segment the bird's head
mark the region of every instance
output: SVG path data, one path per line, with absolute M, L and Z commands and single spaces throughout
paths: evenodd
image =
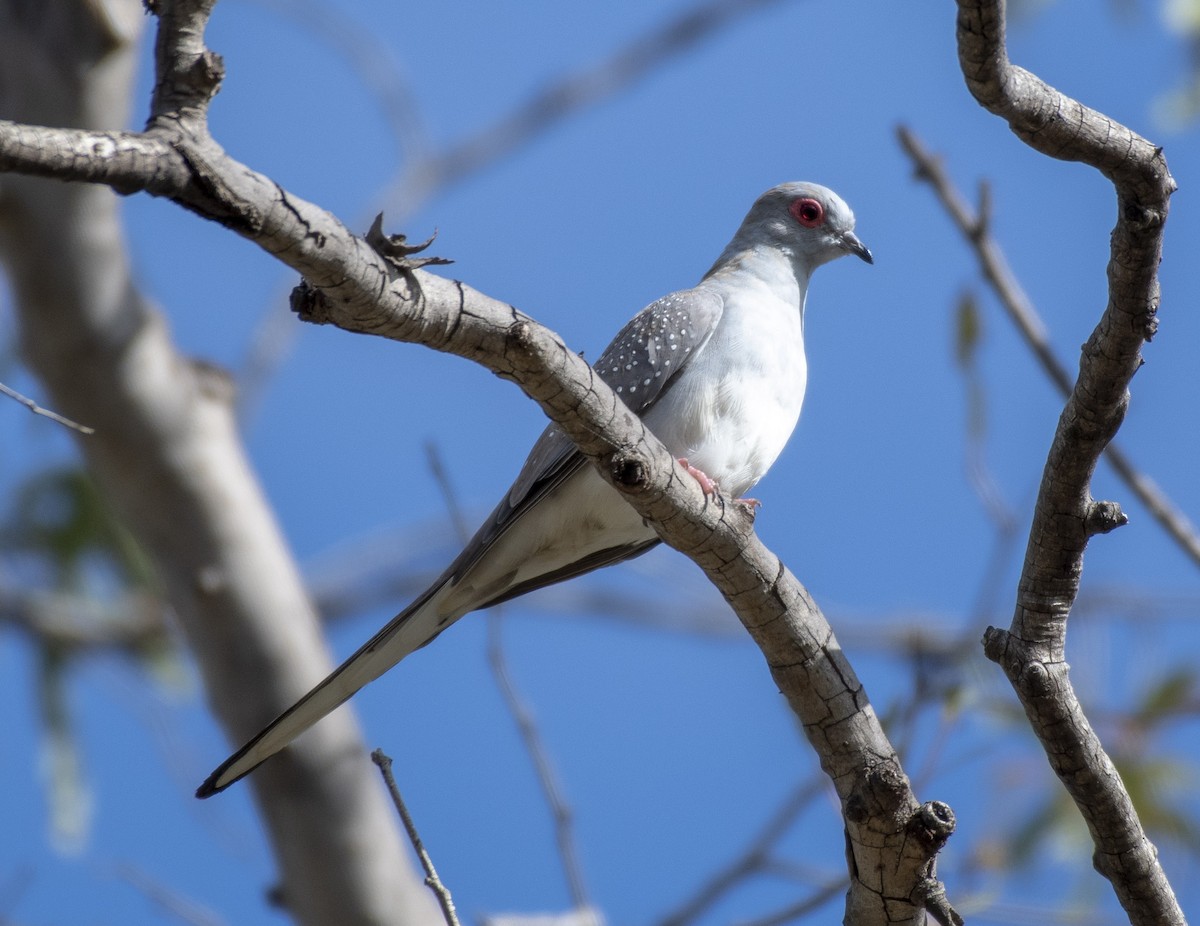
M 852 210 L 838 195 L 828 188 L 808 182 L 791 182 L 776 186 L 761 195 L 751 208 L 733 242 L 742 247 L 771 247 L 780 250 L 809 272 L 821 265 L 846 254 L 855 254 L 868 263 L 873 263 L 871 252 L 854 233 L 855 219 Z

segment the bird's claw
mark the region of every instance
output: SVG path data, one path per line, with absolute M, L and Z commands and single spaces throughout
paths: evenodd
M 701 470 L 694 466 L 685 458 L 678 458 L 679 464 L 696 480 L 705 496 L 714 498 L 718 496 L 720 491 L 718 483 Z
M 678 458 L 679 463 L 697 482 L 707 498 L 713 498 L 724 504 L 724 500 L 721 496 L 719 484 L 700 469 L 694 466 L 685 458 Z M 762 506 L 762 502 L 758 499 L 747 497 L 743 497 L 734 500 L 735 504 L 744 507 L 752 518 Z

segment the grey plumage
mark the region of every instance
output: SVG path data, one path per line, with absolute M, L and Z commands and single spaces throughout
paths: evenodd
M 871 263 L 871 254 L 853 234 L 854 215 L 834 192 L 813 184 L 790 183 L 773 188 L 758 199 L 728 246 L 697 287 L 668 295 L 645 308 L 620 331 L 593 368 L 676 456 L 686 457 L 736 498 L 750 489 L 779 454 L 798 418 L 806 383 L 802 317 L 809 275 L 819 265 L 850 252 Z M 434 584 L 329 676 L 215 770 L 196 793 L 204 798 L 231 785 L 361 688 L 465 614 L 642 553 L 658 543 L 657 536 L 587 462 L 569 439 L 552 424 L 538 439 L 512 487 L 457 558 Z

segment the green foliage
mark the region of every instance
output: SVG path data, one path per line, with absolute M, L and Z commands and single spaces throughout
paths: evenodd
M 982 320 L 976 298 L 972 292 L 966 290 L 960 297 L 955 309 L 954 326 L 954 348 L 955 358 L 961 371 L 967 373 L 974 369 L 977 351 L 982 340 Z
M 81 469 L 72 467 L 52 469 L 36 474 L 17 490 L 13 513 L 0 530 L 0 552 L 32 554 L 51 568 L 53 586 L 60 591 L 83 592 L 99 580 L 123 590 L 153 587 L 154 580 L 149 561 L 126 529 L 116 521 L 91 480 Z
M 1180 86 L 1156 100 L 1155 113 L 1158 121 L 1170 129 L 1183 129 L 1200 117 L 1200 0 L 1165 0 L 1163 7 L 1163 19 L 1169 29 L 1178 35 L 1187 44 L 1189 67 Z
M 37 473 L 17 489 L 11 513 L 0 527 L 0 576 L 22 585 L 6 588 L 1 618 L 25 631 L 36 651 L 38 675 L 37 696 L 42 733 L 40 767 L 50 810 L 50 841 L 61 851 L 78 851 L 87 839 L 92 801 L 70 707 L 69 686 L 71 671 L 80 657 L 99 649 L 131 655 L 161 678 L 177 676 L 176 660 L 160 619 L 164 608 L 149 561 L 129 532 L 116 520 L 89 477 L 80 469 L 68 466 Z

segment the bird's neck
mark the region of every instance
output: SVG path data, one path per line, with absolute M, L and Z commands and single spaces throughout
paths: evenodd
M 776 298 L 795 306 L 802 313 L 811 270 L 803 263 L 777 248 L 763 245 L 743 245 L 735 241 L 722 254 L 704 277 L 702 283 L 718 290 L 766 287 Z

